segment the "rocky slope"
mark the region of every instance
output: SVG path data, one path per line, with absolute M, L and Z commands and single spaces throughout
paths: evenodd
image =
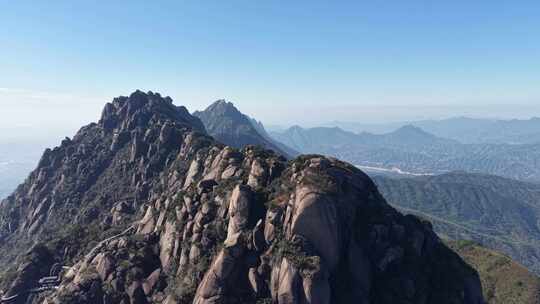
M 537 274 L 540 272 L 540 185 L 522 182 L 496 176 L 461 172 L 455 172 L 436 176 L 431 176 L 412 178 L 392 178 L 381 176 L 373 177 L 379 189 L 388 202 L 403 212 L 416 214 L 430 220 L 434 225 L 436 232 L 454 239 L 470 239 L 489 248 L 495 249 L 508 255 Z
M 486 248 L 469 241 L 448 241 L 449 246 L 459 254 L 465 261 L 476 269 L 479 273 L 482 283 L 484 295 L 487 303 L 492 304 L 534 304 L 540 302 L 540 278 L 527 270 L 525 267 L 513 261 L 507 256 L 495 251 Z
M 451 303 L 483 304 L 481 285 L 476 271 L 465 263 L 436 236 L 429 223 L 412 216 L 403 216 L 384 201 L 370 178 L 349 164 L 319 156 L 304 156 L 288 162 L 274 152 L 251 146 L 239 150 L 218 143 L 205 134 L 200 121 L 158 94 L 137 92 L 128 97 L 120 97 L 106 105 L 99 123 L 83 127 L 74 138 L 63 140 L 61 147 L 46 151 L 37 169 L 1 206 L 1 255 L 3 268 L 2 284 L 5 297 L 16 303 L 74 303 Z M 34 291 L 46 288 L 52 279 L 54 287 L 40 293 Z
M 276 142 L 267 135 L 263 125 L 242 113 L 231 103 L 224 100 L 218 100 L 203 111 L 194 112 L 194 116 L 200 118 L 209 134 L 219 141 L 232 147 L 241 148 L 247 145 L 257 145 L 273 150 L 282 155 L 289 157 L 296 156 L 298 153 L 281 143 Z

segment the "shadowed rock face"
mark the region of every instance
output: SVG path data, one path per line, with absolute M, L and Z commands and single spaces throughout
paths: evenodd
M 1 209 L 4 244 L 25 246 L 29 240 L 42 241 L 51 250 L 54 262 L 72 266 L 65 274 L 57 291 L 34 299 L 34 303 L 372 303 L 483 303 L 478 275 L 438 239 L 428 223 L 411 216 L 403 216 L 386 203 L 369 177 L 349 164 L 319 156 L 304 156 L 288 162 L 280 155 L 250 145 L 240 150 L 219 144 L 207 136 L 198 120 L 159 95 L 137 92 L 129 97 L 120 98 L 107 105 L 99 123 L 83 128 L 73 139 L 46 153 L 38 168 Z M 2 244 L 4 253 L 12 251 Z

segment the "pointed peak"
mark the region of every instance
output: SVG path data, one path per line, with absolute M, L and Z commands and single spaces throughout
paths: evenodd
M 236 119 L 240 119 L 245 116 L 235 107 L 233 103 L 228 101 L 224 99 L 219 99 L 213 103 L 204 110 L 195 112 L 194 115 L 199 117 L 204 116 L 215 116 L 228 117 Z
M 226 101 L 228 100 L 223 99 L 219 99 L 215 101 L 214 104 L 218 105 L 222 105 L 233 104 L 231 103 Z
M 205 111 L 214 111 L 218 109 L 229 110 L 233 110 L 238 111 L 238 110 L 234 105 L 233 103 L 228 101 L 224 99 L 219 99 L 214 102 L 209 106 L 207 107 Z

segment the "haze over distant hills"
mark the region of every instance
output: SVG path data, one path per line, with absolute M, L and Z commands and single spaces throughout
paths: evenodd
M 394 131 L 389 133 L 379 135 L 365 132 L 357 134 L 352 132 L 346 131 L 337 127 L 331 128 L 326 128 L 322 127 L 306 129 L 298 126 L 294 126 L 281 133 L 273 132 L 270 133 L 273 137 L 294 148 L 305 153 L 319 153 L 319 150 L 332 149 L 337 149 L 341 147 L 346 147 L 385 148 L 391 147 L 407 149 L 421 149 L 431 145 L 453 145 L 459 142 L 437 137 L 419 128 L 412 125 L 406 125 Z
M 465 143 L 498 143 L 521 144 L 536 143 L 540 142 L 540 118 L 536 117 L 528 119 L 511 119 L 507 120 L 499 119 L 472 118 L 464 117 L 455 117 L 441 120 L 426 120 L 373 124 L 368 124 L 352 122 L 335 121 L 321 125 L 324 127 L 338 127 L 348 131 L 357 133 L 366 132 L 380 134 L 394 131 L 405 125 L 413 125 L 437 136 L 456 140 Z
M 448 139 L 433 135 L 416 126 L 406 125 L 394 131 L 382 134 L 360 133 L 349 132 L 336 127 L 330 128 L 322 127 L 307 129 L 296 126 L 290 128 L 283 132 L 270 132 L 271 136 L 289 146 L 303 153 L 317 153 L 334 156 L 360 166 L 386 170 L 394 169 L 413 174 L 439 174 L 457 170 L 498 175 L 528 181 L 540 181 L 540 143 L 532 144 L 464 144 L 452 139 Z

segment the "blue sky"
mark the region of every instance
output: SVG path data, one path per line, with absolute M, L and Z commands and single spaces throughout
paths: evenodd
M 459 115 L 515 117 L 540 116 L 540 1 L 463 1 L 379 1 L 84 1 L 10 1 L 0 1 L 0 102 L 4 109 L 0 114 L 0 125 L 32 123 L 38 116 L 45 124 L 62 123 L 78 125 L 96 118 L 104 103 L 114 96 L 128 94 L 135 89 L 158 91 L 193 110 L 200 109 L 219 98 L 229 99 L 244 111 L 268 123 L 312 123 L 335 120 L 381 121 Z

